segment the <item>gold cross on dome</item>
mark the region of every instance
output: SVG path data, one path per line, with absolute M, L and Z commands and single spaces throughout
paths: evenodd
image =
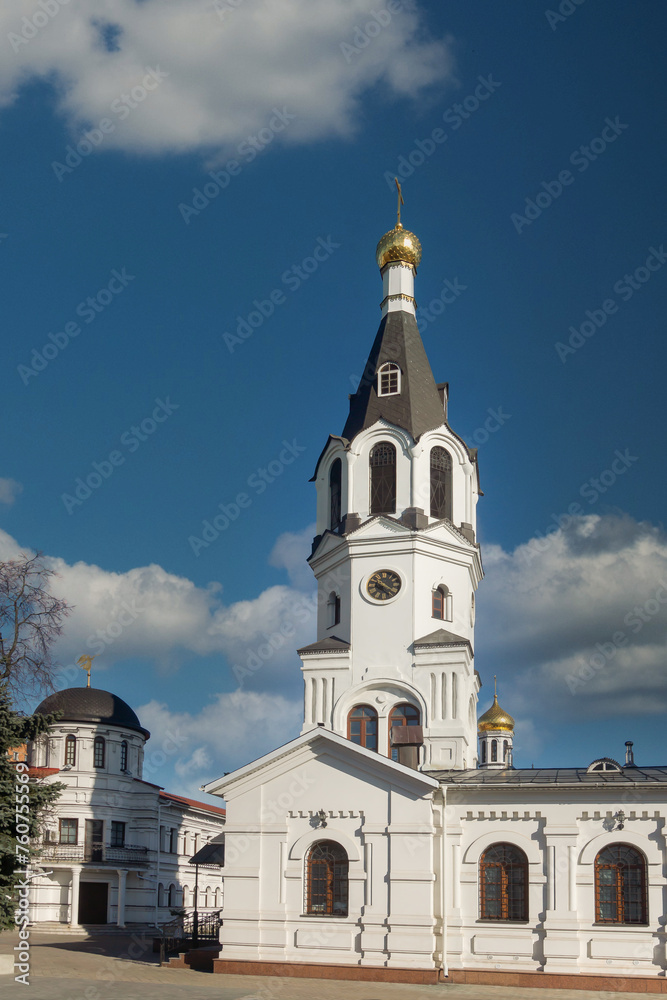
M 395 182 L 397 189 L 398 194 L 397 217 L 397 227 L 401 227 L 401 206 L 404 202 L 401 185 L 396 176 L 395 178 Z
M 89 654 L 85 654 L 80 656 L 77 662 L 79 666 L 83 669 L 87 671 L 87 687 L 90 688 L 90 676 L 92 661 L 95 657 Z

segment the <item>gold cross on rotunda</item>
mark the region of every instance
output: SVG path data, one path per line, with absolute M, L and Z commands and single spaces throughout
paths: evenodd
M 92 661 L 95 657 L 89 654 L 85 654 L 80 656 L 77 662 L 79 666 L 83 669 L 87 671 L 87 687 L 90 688 L 90 676 Z
M 397 215 L 397 228 L 401 227 L 401 206 L 404 202 L 401 185 L 396 176 L 395 178 L 395 182 L 397 189 L 398 194 Z

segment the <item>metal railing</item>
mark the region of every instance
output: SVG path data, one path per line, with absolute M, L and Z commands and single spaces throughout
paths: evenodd
M 48 861 L 68 861 L 82 863 L 89 862 L 111 864 L 146 864 L 148 851 L 147 847 L 137 845 L 115 846 L 100 843 L 84 844 L 59 844 L 45 843 L 42 848 L 41 857 Z
M 203 946 L 217 944 L 219 940 L 219 929 L 222 923 L 221 910 L 201 914 L 197 911 L 193 911 L 162 926 L 160 941 L 160 961 L 165 962 L 169 955 Z

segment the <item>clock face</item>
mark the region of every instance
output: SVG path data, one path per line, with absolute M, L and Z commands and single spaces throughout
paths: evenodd
M 396 572 L 389 570 L 379 570 L 372 574 L 367 583 L 367 593 L 374 599 L 378 601 L 385 601 L 397 595 L 401 587 L 401 581 L 400 577 Z

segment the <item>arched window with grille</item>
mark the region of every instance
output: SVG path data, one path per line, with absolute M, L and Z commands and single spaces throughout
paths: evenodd
M 96 768 L 104 768 L 105 764 L 105 741 L 103 737 L 99 736 L 94 738 L 93 757 L 93 766 Z
M 378 396 L 386 396 L 400 393 L 401 385 L 401 370 L 397 363 L 387 362 L 380 367 L 378 371 L 378 386 L 377 388 Z
M 480 858 L 480 919 L 485 920 L 526 921 L 528 917 L 527 898 L 528 869 L 527 858 L 523 851 L 511 844 L 501 843 L 490 846 Z
M 120 745 L 120 771 L 126 771 L 128 766 L 128 742 L 123 740 Z
M 306 860 L 306 876 L 305 909 L 307 914 L 317 916 L 348 916 L 348 878 L 349 864 L 347 854 L 340 845 L 332 841 L 319 841 L 311 847 Z
M 76 738 L 72 735 L 67 735 L 65 743 L 65 766 L 74 767 L 76 762 Z
M 361 705 L 352 709 L 348 716 L 348 739 L 357 744 L 375 752 L 378 750 L 378 718 L 377 713 L 371 706 Z
M 421 717 L 420 710 L 416 707 L 407 703 L 396 705 L 392 710 L 389 717 L 389 736 L 390 740 L 389 749 L 389 754 L 393 760 L 398 761 L 398 747 L 392 747 L 391 742 L 391 731 L 394 726 L 417 726 L 421 725 Z
M 481 759 L 482 763 L 487 763 L 487 743 L 484 739 L 481 744 Z
M 452 460 L 450 454 L 443 447 L 437 446 L 431 449 L 430 458 L 430 513 L 432 517 L 440 519 L 445 518 L 452 519 Z
M 342 492 L 342 466 L 341 459 L 337 457 L 332 464 L 329 475 L 329 527 L 333 532 L 337 529 L 340 523 L 342 510 L 341 504 Z
M 497 762 L 498 758 L 498 742 L 495 738 L 491 742 L 491 762 Z
M 395 513 L 396 505 L 396 448 L 389 442 L 380 442 L 371 450 L 369 459 L 370 469 L 370 495 L 369 510 L 370 514 Z
M 615 924 L 647 924 L 646 862 L 644 856 L 636 849 L 626 844 L 613 844 L 600 851 L 596 858 L 595 867 L 596 923 Z

